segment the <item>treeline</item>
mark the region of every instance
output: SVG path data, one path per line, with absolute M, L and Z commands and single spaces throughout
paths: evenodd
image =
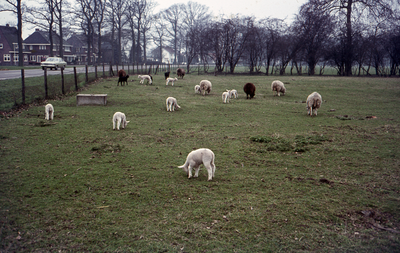
M 48 31 L 58 30 L 60 35 L 66 38 L 72 33 L 83 33 L 86 39 L 88 60 L 95 53 L 99 62 L 110 62 L 114 64 L 131 63 L 147 63 L 149 56 L 148 49 L 156 45 L 152 55 L 157 61 L 162 62 L 167 48 L 171 50 L 174 57 L 172 64 L 186 63 L 188 69 L 193 64 L 215 65 L 215 70 L 233 72 L 238 65 L 247 66 L 251 73 L 263 72 L 268 75 L 273 73 L 284 74 L 290 65 L 290 70 L 311 75 L 322 74 L 326 66 L 334 67 L 339 75 L 400 75 L 400 0 L 310 0 L 301 7 L 290 24 L 285 20 L 270 18 L 259 19 L 237 15 L 232 17 L 221 16 L 214 17 L 207 6 L 191 1 L 186 4 L 175 4 L 164 10 L 153 13 L 157 3 L 149 0 L 75 0 L 75 5 L 69 6 L 67 0 L 45 0 L 40 7 L 25 6 L 23 21 L 35 24 Z M 112 47 L 112 59 L 102 59 L 104 42 L 108 42 Z

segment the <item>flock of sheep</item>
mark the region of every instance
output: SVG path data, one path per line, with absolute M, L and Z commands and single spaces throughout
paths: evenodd
M 208 172 L 208 181 L 211 181 L 214 176 L 216 167 L 214 162 L 215 156 L 211 150 L 206 148 L 202 148 L 193 151 L 188 154 L 185 164 L 178 167 L 184 169 L 188 176 L 188 178 L 192 178 L 192 169 L 194 169 L 195 173 L 194 177 L 198 177 L 199 169 L 200 165 L 204 165 Z M 317 111 L 320 107 L 322 103 L 322 96 L 317 92 L 312 92 L 307 98 L 306 102 L 307 114 L 311 116 L 314 114 L 317 115 Z M 120 130 L 120 128 L 124 129 L 129 122 L 126 118 L 125 114 L 121 112 L 116 112 L 113 116 L 112 120 L 113 126 L 113 130 Z M 210 93 L 212 89 L 212 83 L 207 80 L 202 80 L 199 84 L 195 86 L 195 93 L 204 95 Z M 275 97 L 275 91 L 277 96 L 283 95 L 287 92 L 283 82 L 276 80 L 270 85 Z M 222 99 L 223 103 L 229 103 L 229 98 L 237 98 L 238 96 L 237 90 L 233 89 L 222 92 Z M 177 99 L 173 97 L 168 97 L 166 100 L 166 110 L 171 112 L 180 107 L 177 102 Z M 247 97 L 251 99 L 254 97 L 256 88 L 253 83 L 246 83 L 243 88 L 244 91 Z M 45 105 L 45 120 L 54 120 L 54 107 L 50 104 Z M 119 78 L 117 85 L 127 82 L 128 76 L 123 69 L 118 72 Z M 152 83 L 153 79 L 151 75 L 137 75 L 142 85 L 146 79 L 150 85 Z M 178 79 L 169 77 L 170 72 L 166 72 L 165 74 L 166 86 L 172 81 L 172 87 Z M 177 75 L 183 79 L 185 72 L 182 68 L 177 68 Z

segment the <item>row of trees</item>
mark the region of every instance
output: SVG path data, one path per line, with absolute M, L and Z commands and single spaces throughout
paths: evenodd
M 400 0 L 310 0 L 301 7 L 291 24 L 283 20 L 272 18 L 259 19 L 237 15 L 229 18 L 222 16 L 214 17 L 207 6 L 194 2 L 183 4 L 175 4 L 164 10 L 154 13 L 157 3 L 149 0 L 76 0 L 72 8 L 66 0 L 45 0 L 37 6 L 26 6 L 22 20 L 40 26 L 50 32 L 57 28 L 60 36 L 64 37 L 73 32 L 80 32 L 84 34 L 88 48 L 88 59 L 95 52 L 101 62 L 102 40 L 112 43 L 115 52 L 112 61 L 119 64 L 125 61 L 141 63 L 146 62 L 148 49 L 153 44 L 157 49 L 156 57 L 162 61 L 165 46 L 173 48 L 174 54 L 174 63 L 185 61 L 189 70 L 190 64 L 197 63 L 207 65 L 214 64 L 216 71 L 229 70 L 232 74 L 239 63 L 248 67 L 251 72 L 279 73 L 283 75 L 289 66 L 298 73 L 321 74 L 326 66 L 332 66 L 336 68 L 339 75 L 351 75 L 364 73 L 382 75 L 395 75 L 400 72 L 400 15 L 399 10 Z M 11 5 L 21 0 L 5 0 Z M 5 10 L 4 6 L 0 6 L 0 10 Z M 16 4 L 14 10 L 18 11 Z

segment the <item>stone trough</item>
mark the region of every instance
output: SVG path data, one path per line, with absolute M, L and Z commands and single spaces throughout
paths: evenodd
M 79 94 L 76 96 L 77 100 L 77 106 L 84 105 L 106 105 L 107 101 L 107 94 Z

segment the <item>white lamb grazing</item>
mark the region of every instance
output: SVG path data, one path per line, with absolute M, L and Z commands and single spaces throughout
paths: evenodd
M 284 95 L 286 91 L 286 89 L 283 82 L 279 81 L 280 80 L 276 80 L 274 81 L 273 81 L 271 85 L 271 89 L 273 92 L 276 91 L 279 97 L 281 92 L 283 96 Z
M 222 93 L 222 99 L 223 103 L 229 103 L 229 99 L 230 95 L 229 97 L 230 92 L 229 94 L 230 91 L 228 89 L 227 91 Z
M 138 78 L 141 78 L 140 83 L 143 84 L 144 82 L 144 80 L 148 80 L 149 84 L 152 84 L 152 77 L 149 75 L 138 75 Z
M 204 96 L 206 92 L 209 94 L 212 88 L 212 85 L 210 81 L 206 80 L 202 80 L 200 83 L 200 89 L 203 96 Z
M 54 109 L 52 105 L 53 104 L 47 104 L 45 107 L 45 119 L 48 120 L 53 120 L 54 116 Z
M 130 121 L 126 121 L 126 117 L 124 113 L 120 112 L 116 112 L 113 116 L 113 120 L 112 118 L 113 124 L 113 129 L 114 131 L 117 124 L 117 130 L 120 130 L 120 125 L 123 130 L 126 127 L 129 122 Z
M 201 93 L 200 86 L 201 85 L 195 85 L 194 89 L 196 94 L 200 94 Z
M 232 97 L 236 98 L 238 97 L 238 95 L 237 90 L 233 89 L 231 90 L 227 90 L 229 93 L 229 98 L 234 98 Z
M 198 177 L 199 171 L 200 166 L 203 164 L 207 170 L 208 172 L 208 181 L 211 181 L 214 176 L 216 168 L 214 161 L 215 160 L 215 156 L 213 152 L 209 149 L 205 148 L 201 148 L 193 151 L 188 154 L 185 164 L 181 166 L 178 166 L 178 168 L 183 168 L 186 173 L 188 174 L 188 179 L 192 178 L 192 169 L 195 169 L 195 173 L 194 177 Z
M 181 108 L 180 107 L 177 103 L 177 102 L 176 98 L 172 97 L 168 97 L 166 100 L 166 107 L 167 111 L 173 111 L 177 108 Z
M 179 79 L 177 78 L 167 78 L 166 81 L 167 79 L 166 84 L 167 86 L 170 81 L 172 82 L 172 86 L 175 84 L 173 83 Z
M 315 115 L 317 115 L 317 111 L 320 107 L 322 103 L 322 99 L 321 95 L 317 92 L 312 92 L 307 98 L 306 105 L 307 103 L 306 109 L 307 107 L 307 114 L 311 116 L 312 116 L 314 110 Z

